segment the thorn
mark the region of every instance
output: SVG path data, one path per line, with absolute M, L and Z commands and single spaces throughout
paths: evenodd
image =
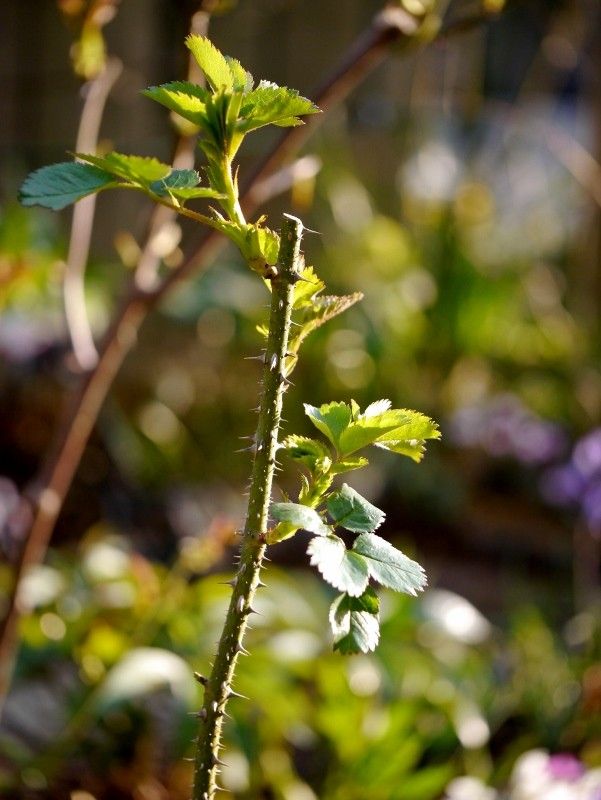
M 266 582 L 265 584 L 262 580 L 258 580 L 257 585 L 256 583 L 257 588 L 261 588 L 266 587 Z
M 201 710 L 195 713 L 195 716 L 204 722 L 207 718 L 207 712 L 206 708 L 203 707 Z
M 247 700 L 249 699 L 248 697 L 242 694 L 241 694 L 230 688 L 228 694 L 228 699 L 232 697 L 234 697 Z
M 240 642 L 239 641 L 236 645 L 236 651 L 241 654 L 244 655 L 250 655 L 249 651 L 246 650 Z
M 264 361 L 264 355 L 260 354 L 261 355 L 248 356 L 244 357 L 244 360 L 251 360 Z
M 257 611 L 255 608 L 250 605 L 248 606 L 247 607 L 247 613 L 250 614 L 256 614 L 260 616 L 262 616 L 262 612 Z
M 208 678 L 200 673 L 198 672 L 194 672 L 194 676 L 197 682 L 204 686 L 206 686 L 208 682 Z

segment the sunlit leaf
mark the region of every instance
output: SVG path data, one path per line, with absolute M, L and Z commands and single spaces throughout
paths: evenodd
M 295 460 L 305 464 L 311 471 L 315 470 L 317 466 L 326 464 L 331 465 L 331 455 L 328 449 L 319 441 L 306 437 L 293 435 L 286 438 L 281 445 L 281 449 L 285 451 L 287 455 Z
M 38 205 L 54 210 L 60 210 L 86 196 L 115 185 L 115 177 L 106 171 L 90 165 L 74 162 L 65 162 L 43 167 L 30 174 L 23 183 L 19 193 L 19 201 L 26 206 Z
M 205 88 L 187 81 L 178 81 L 150 87 L 144 90 L 143 94 L 178 114 L 194 124 L 200 126 L 207 121 L 206 105 L 209 91 Z
M 363 556 L 367 561 L 370 576 L 380 583 L 396 591 L 414 595 L 423 590 L 427 583 L 425 572 L 418 563 L 410 559 L 388 542 L 375 534 L 366 533 L 358 536 L 353 545 L 353 551 Z
M 379 600 L 372 588 L 368 587 L 360 597 L 352 597 L 345 593 L 339 596 L 332 604 L 329 615 L 330 623 L 334 636 L 334 649 L 344 654 L 349 654 L 361 652 L 366 653 L 373 651 L 378 644 L 380 632 L 379 627 Z
M 351 409 L 345 402 L 333 402 L 325 404 L 318 408 L 314 407 L 309 404 L 304 404 L 305 412 L 312 422 L 332 443 L 338 449 L 340 437 L 351 421 Z
M 212 43 L 208 38 L 191 33 L 186 39 L 186 44 L 197 63 L 205 75 L 209 84 L 215 91 L 224 90 L 228 92 L 232 91 L 234 83 L 234 78 L 229 64 L 225 57 Z
M 319 109 L 309 100 L 301 96 L 297 91 L 266 81 L 261 81 L 257 88 L 247 93 L 244 97 L 244 101 L 240 113 L 241 118 L 238 124 L 238 129 L 245 133 L 269 124 L 285 127 L 302 124 L 301 116 L 319 113 Z
M 111 152 L 103 156 L 77 153 L 78 158 L 124 180 L 145 185 L 166 178 L 170 173 L 172 169 L 170 165 L 160 162 L 156 158 L 122 154 L 117 152 Z
M 307 552 L 310 556 L 310 563 L 318 569 L 326 581 L 336 588 L 353 596 L 361 595 L 367 587 L 369 576 L 367 561 L 359 554 L 346 548 L 344 541 L 338 537 L 330 534 L 324 537 L 315 537 L 310 541 Z
M 298 529 L 303 529 L 319 536 L 327 536 L 330 532 L 330 528 L 323 521 L 319 514 L 313 509 L 297 503 L 285 502 L 287 503 L 272 503 L 270 510 L 271 516 L 276 520 L 282 522 L 290 523 Z
M 362 456 L 352 456 L 338 461 L 332 465 L 331 470 L 332 474 L 342 474 L 346 472 L 366 467 L 369 463 L 368 459 Z
M 385 513 L 370 503 L 351 487 L 344 483 L 341 488 L 329 497 L 327 503 L 328 512 L 336 524 L 350 531 L 360 533 L 371 533 L 381 525 L 385 518 Z

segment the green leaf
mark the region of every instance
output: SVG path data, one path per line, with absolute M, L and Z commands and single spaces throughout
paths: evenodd
M 344 593 L 334 600 L 330 609 L 329 618 L 335 641 L 334 648 L 343 654 L 366 653 L 373 651 L 378 644 L 380 632 L 379 627 L 379 600 L 372 588 L 368 587 L 360 597 L 352 597 Z
M 207 99 L 210 95 L 209 91 L 205 88 L 187 81 L 178 81 L 150 87 L 143 91 L 144 95 L 157 102 L 196 125 L 203 126 L 207 123 Z
M 290 349 L 297 351 L 304 340 L 311 333 L 327 322 L 345 311 L 364 297 L 361 291 L 350 295 L 317 297 L 313 296 L 309 302 L 303 303 L 295 320 L 300 327 L 291 338 Z M 295 284 L 295 291 L 299 285 Z
M 320 442 L 311 438 L 295 435 L 291 435 L 284 440 L 281 445 L 281 449 L 285 451 L 288 456 L 306 465 L 312 472 L 319 471 L 324 471 L 322 467 L 331 467 L 331 455 L 328 449 Z
M 180 189 L 190 189 L 198 186 L 200 182 L 200 175 L 196 170 L 190 169 L 178 169 L 173 171 L 164 178 L 151 183 L 149 187 L 152 192 L 158 195 L 166 195 Z
M 366 561 L 360 554 L 347 549 L 343 540 L 331 534 L 324 537 L 315 537 L 310 541 L 307 552 L 310 556 L 310 563 L 318 569 L 326 581 L 336 588 L 347 593 L 353 597 L 361 595 L 367 587 L 369 576 L 368 565 Z
M 240 119 L 237 126 L 241 132 L 246 133 L 269 124 L 285 127 L 300 125 L 302 121 L 298 117 L 320 112 L 319 108 L 306 98 L 302 97 L 297 91 L 266 81 L 261 81 L 257 88 L 247 93 L 244 97 L 244 101 L 240 113 Z
M 212 43 L 208 38 L 191 33 L 186 39 L 186 45 L 206 77 L 208 82 L 215 92 L 222 90 L 232 92 L 234 85 L 234 76 L 226 58 Z
M 171 166 L 163 163 L 154 158 L 123 154 L 116 152 L 111 152 L 103 156 L 76 153 L 78 158 L 124 180 L 146 186 L 151 183 L 166 178 L 171 172 Z
M 174 170 L 162 180 L 152 182 L 148 187 L 150 191 L 159 196 L 172 196 L 181 200 L 185 200 L 199 198 L 218 198 L 223 196 L 220 193 L 209 187 L 199 187 L 200 176 L 197 171 L 189 169 L 181 169 L 179 170 Z
M 377 446 L 399 454 L 406 455 L 418 462 L 422 459 L 425 449 L 425 439 L 439 439 L 441 435 L 437 425 L 428 417 L 418 412 L 404 409 L 402 411 L 405 418 L 402 424 L 398 427 L 380 437 L 376 443 Z
M 363 556 L 367 561 L 370 576 L 380 583 L 396 591 L 414 595 L 423 590 L 427 583 L 427 579 L 423 568 L 416 562 L 410 559 L 385 540 L 374 534 L 360 534 L 353 544 L 353 551 Z
M 362 468 L 368 466 L 369 462 L 367 458 L 360 456 L 354 456 L 338 461 L 332 465 L 331 472 L 335 475 Z
M 313 298 L 325 288 L 325 284 L 315 273 L 313 267 L 307 266 L 300 270 L 300 279 L 294 284 L 294 290 L 293 309 L 299 309 L 306 306 L 311 307 Z
M 330 532 L 330 528 L 323 521 L 319 514 L 313 509 L 301 504 L 287 502 L 285 503 L 273 503 L 270 510 L 271 516 L 275 519 L 280 522 L 290 523 L 298 529 L 304 529 L 318 536 L 327 536 Z
M 352 488 L 344 483 L 341 488 L 329 497 L 327 503 L 328 512 L 336 524 L 341 526 L 350 531 L 358 533 L 371 533 L 381 525 L 385 518 L 385 513 L 370 503 Z
M 332 443 L 338 449 L 341 434 L 344 432 L 351 421 L 351 409 L 345 402 L 332 402 L 317 408 L 305 403 L 304 405 L 305 412 L 312 422 Z
M 46 166 L 31 173 L 24 182 L 19 193 L 19 201 L 26 206 L 38 205 L 54 210 L 60 210 L 86 196 L 115 185 L 114 176 L 105 171 L 89 165 L 76 162 L 64 162 L 57 164 Z
M 235 91 L 241 91 L 245 93 L 249 92 L 253 87 L 253 77 L 241 64 L 237 59 L 227 56 L 225 56 L 226 61 L 230 69 L 233 81 L 233 86 Z

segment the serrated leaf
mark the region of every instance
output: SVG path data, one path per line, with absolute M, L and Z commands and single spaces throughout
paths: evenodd
M 185 41 L 186 45 L 191 52 L 198 65 L 205 75 L 209 84 L 215 91 L 224 90 L 228 92 L 232 92 L 234 79 L 230 66 L 224 55 L 216 48 L 208 38 L 195 34 L 190 34 Z
M 423 590 L 427 583 L 425 572 L 419 564 L 406 556 L 387 541 L 374 534 L 360 534 L 353 544 L 353 551 L 363 556 L 367 561 L 370 576 L 383 585 L 396 591 L 414 595 Z
M 334 636 L 334 649 L 344 654 L 349 654 L 361 652 L 366 653 L 373 651 L 378 644 L 380 632 L 379 627 L 379 600 L 372 588 L 368 587 L 360 597 L 352 597 L 344 593 L 334 600 L 331 606 L 329 616 L 330 623 Z
M 358 533 L 371 533 L 381 525 L 385 518 L 385 513 L 370 503 L 351 487 L 344 483 L 341 488 L 332 494 L 327 501 L 327 510 L 334 522 L 338 525 L 350 531 Z
M 356 457 L 351 457 L 340 460 L 333 464 L 331 468 L 331 472 L 336 475 L 368 466 L 369 462 L 367 458 L 360 456 L 354 456 Z
M 257 88 L 247 93 L 240 111 L 240 119 L 237 125 L 239 131 L 246 133 L 269 124 L 274 124 L 281 127 L 288 127 L 303 124 L 299 117 L 316 113 L 320 111 L 310 100 L 301 96 L 297 91 L 266 81 L 261 81 Z
M 306 437 L 293 435 L 286 438 L 281 445 L 281 449 L 285 451 L 289 457 L 306 465 L 312 472 L 318 469 L 323 472 L 323 467 L 331 467 L 331 455 L 329 451 L 320 441 Z
M 148 187 L 150 191 L 159 196 L 173 196 L 180 200 L 185 200 L 199 198 L 218 198 L 223 196 L 220 193 L 209 187 L 202 187 L 198 186 L 201 177 L 197 171 L 189 169 L 181 169 L 179 170 L 174 170 L 162 180 L 152 182 Z
M 54 210 L 60 210 L 84 197 L 115 185 L 115 180 L 112 174 L 92 166 L 76 162 L 65 162 L 57 164 L 46 166 L 31 173 L 24 182 L 19 193 L 19 201 L 26 206 L 38 205 Z
M 362 555 L 347 549 L 343 540 L 333 534 L 322 537 L 315 537 L 310 541 L 307 552 L 310 556 L 310 563 L 318 569 L 326 581 L 336 588 L 347 593 L 353 597 L 361 595 L 367 587 L 369 576 L 368 565 Z
M 336 296 L 313 297 L 310 303 L 305 304 L 300 308 L 300 312 L 294 321 L 301 326 L 292 336 L 289 347 L 296 352 L 307 336 L 327 322 L 345 311 L 364 297 L 361 291 L 350 295 Z
M 229 56 L 225 56 L 226 61 L 230 69 L 232 75 L 234 91 L 250 92 L 254 83 L 252 74 L 245 69 L 238 60 Z
M 325 288 L 325 283 L 316 275 L 312 266 L 306 266 L 300 270 L 300 279 L 295 283 L 294 288 L 293 309 L 299 309 L 303 307 L 312 305 L 312 299 Z
M 372 417 L 377 416 L 389 410 L 391 406 L 391 401 L 387 399 L 381 399 L 370 404 L 366 408 L 362 415 L 364 418 L 368 418 Z
M 128 181 L 144 185 L 166 178 L 172 170 L 171 166 L 163 163 L 154 158 L 123 154 L 116 152 L 111 152 L 103 156 L 77 153 L 76 157 L 85 162 L 91 164 L 115 176 Z
M 310 404 L 304 404 L 305 413 L 318 430 L 326 436 L 337 449 L 342 434 L 351 422 L 351 409 L 345 402 L 332 402 L 323 405 L 319 408 L 311 406 Z
M 303 529 L 321 537 L 327 536 L 330 532 L 330 528 L 325 524 L 320 516 L 314 509 L 307 506 L 296 503 L 273 503 L 270 510 L 271 516 L 278 521 L 292 524 L 298 529 Z
M 403 409 L 402 413 L 406 416 L 403 424 L 379 438 L 375 445 L 396 453 L 408 456 L 418 463 L 421 459 L 425 451 L 425 439 L 439 439 L 441 435 L 437 425 L 428 417 L 418 412 Z
M 143 91 L 144 95 L 157 102 L 189 121 L 198 126 L 203 126 L 207 120 L 207 99 L 211 93 L 205 88 L 187 81 L 178 81 L 150 87 Z
M 166 195 L 180 189 L 190 189 L 198 186 L 200 182 L 200 175 L 196 170 L 190 169 L 178 169 L 172 171 L 165 177 L 159 180 L 152 182 L 149 187 L 152 192 L 158 195 Z

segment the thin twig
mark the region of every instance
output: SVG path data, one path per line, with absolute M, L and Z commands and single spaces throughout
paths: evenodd
M 154 289 L 144 289 L 135 280 L 104 337 L 97 364 L 92 372 L 82 376 L 69 401 L 67 415 L 40 476 L 23 499 L 28 511 L 33 511 L 33 524 L 23 535 L 23 546 L 14 570 L 13 583 L 5 615 L 0 626 L 0 702 L 6 693 L 12 672 L 18 620 L 21 612 L 18 599 L 18 587 L 29 568 L 43 560 L 53 530 L 92 429 L 117 372 L 135 342 L 139 328 L 149 312 L 176 286 L 193 273 L 206 266 L 223 245 L 222 237 L 210 230 L 202 238 L 195 251 Z M 420 20 L 397 8 L 383 11 L 376 15 L 370 28 L 353 43 L 339 65 L 317 93 L 315 101 L 325 111 L 341 101 L 383 60 L 391 45 L 396 43 L 398 51 L 407 51 L 417 44 L 427 42 L 416 38 Z M 289 128 L 247 183 L 241 201 L 246 214 L 251 212 L 257 202 L 254 192 L 259 184 L 290 158 L 315 128 L 317 117 L 313 117 L 304 127 Z M 464 19 L 456 32 L 461 32 L 472 27 Z M 454 32 L 443 27 L 438 35 L 449 36 Z M 473 24 L 481 24 L 482 15 L 478 14 Z

